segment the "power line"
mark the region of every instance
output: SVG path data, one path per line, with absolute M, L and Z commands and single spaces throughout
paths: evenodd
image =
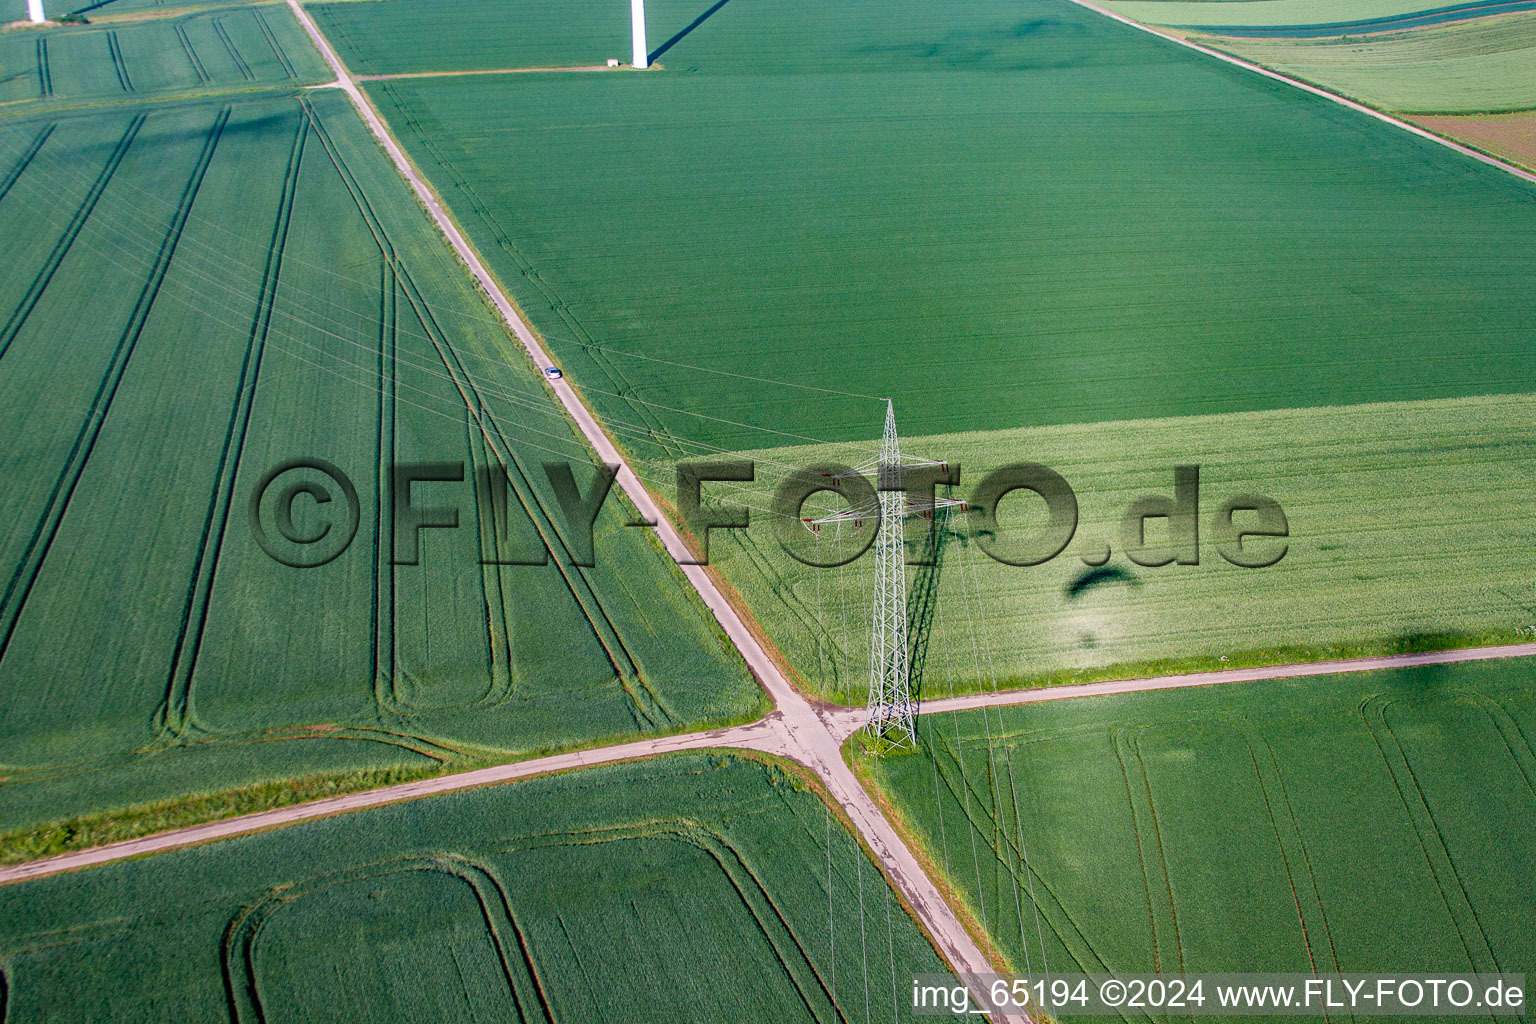
M 875 396 L 843 390 L 704 366 L 637 352 L 580 339 L 540 332 L 546 338 L 552 338 L 609 354 L 660 363 L 697 372 L 713 374 L 778 386 L 873 401 L 880 400 Z M 430 310 L 493 326 L 504 331 L 506 326 L 500 319 L 481 313 L 471 313 L 461 307 L 428 302 L 423 298 L 423 305 Z M 373 283 L 348 276 L 327 265 L 314 263 L 299 257 L 285 257 L 285 261 L 291 261 L 311 271 L 362 287 L 371 287 Z M 193 212 L 188 219 L 242 241 L 249 240 L 224 224 Z M 176 205 L 159 194 L 128 180 L 122 184 L 170 210 Z M 210 250 L 227 261 L 254 271 L 256 267 L 228 253 L 209 246 Z M 56 165 L 63 163 L 50 152 L 45 155 L 41 152 L 37 155 Z M 86 176 L 72 166 L 64 166 L 83 180 Z M 319 293 L 308 293 L 324 302 L 331 302 Z

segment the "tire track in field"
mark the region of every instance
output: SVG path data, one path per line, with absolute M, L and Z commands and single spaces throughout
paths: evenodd
M 485 694 L 478 703 L 482 705 L 495 705 L 509 700 L 515 689 L 513 649 L 511 643 L 512 607 L 501 566 L 483 563 L 480 567 L 482 589 L 487 605 L 487 669 L 489 684 Z M 481 552 L 499 552 L 499 526 L 495 512 L 497 494 L 479 494 L 480 476 L 477 471 L 474 486 L 477 492 L 475 506 Z M 473 466 L 490 469 L 497 461 L 484 436 L 475 430 L 472 417 L 465 416 L 466 438 Z
M 195 74 L 201 83 L 207 85 L 210 81 L 210 77 L 205 67 L 197 54 L 184 25 L 178 21 L 174 26 L 175 33 L 184 51 Z
M 242 57 L 228 33 L 222 19 L 213 19 L 211 23 L 217 35 L 242 77 L 248 81 L 254 81 L 254 76 L 249 66 Z
M 163 738 L 181 739 L 193 725 L 192 696 L 194 675 L 211 603 L 211 596 L 230 513 L 235 486 L 272 318 L 309 124 L 300 117 L 294 134 L 258 297 L 205 516 L 202 533 L 183 608 L 182 620 L 169 667 L 164 702 L 154 718 Z
M 117 31 L 110 31 L 106 34 L 109 53 L 121 88 L 125 92 L 131 92 L 135 91 L 123 57 Z
M 1258 743 L 1268 755 L 1269 767 L 1280 804 L 1283 808 L 1288 819 L 1290 832 L 1297 845 L 1300 860 L 1305 870 L 1311 897 L 1316 902 L 1323 935 L 1327 941 L 1327 950 L 1332 966 L 1332 973 L 1341 973 L 1342 969 L 1327 912 L 1308 847 L 1293 805 L 1288 794 L 1278 758 L 1267 736 L 1248 720 L 1242 719 L 1253 731 Z M 1254 743 L 1250 740 L 1250 751 L 1254 751 Z M 1277 826 L 1277 840 L 1280 833 Z
M 1118 736 L 1110 736 L 1110 743 L 1115 752 L 1123 783 L 1127 804 L 1132 820 L 1130 831 L 1135 847 L 1143 885 L 1146 910 L 1148 914 L 1148 933 L 1153 961 L 1154 972 L 1162 974 L 1161 955 L 1157 938 L 1157 908 L 1152 889 L 1152 877 L 1148 870 L 1147 853 L 1141 837 L 1141 831 L 1135 820 L 1135 795 L 1128 766 L 1120 754 Z
M 282 48 L 260 9 L 252 8 L 251 12 L 283 71 L 285 76 L 289 80 L 297 80 L 298 76 L 295 68 Z
M 532 959 L 530 945 L 513 912 L 505 887 L 489 867 L 453 853 L 408 854 L 382 862 L 360 865 L 269 889 L 251 904 L 238 910 L 227 924 L 219 946 L 228 1018 L 236 1024 L 264 1024 L 268 1020 L 262 1006 L 257 965 L 258 941 L 273 914 L 308 895 L 353 883 L 378 881 L 392 874 L 417 871 L 441 874 L 465 883 L 475 898 L 519 1020 L 552 1022 L 556 1019 Z
M 528 471 L 485 407 L 482 397 L 413 281 L 366 196 L 307 98 L 301 98 L 301 105 L 323 147 L 354 200 L 386 260 L 390 262 L 403 293 L 426 337 L 430 340 L 485 441 L 511 483 L 522 482 L 510 488 L 534 524 L 572 596 L 576 600 L 597 640 L 603 647 L 643 729 L 677 720 L 651 688 L 585 575 L 575 564 L 570 550 L 532 486 Z
M 96 444 L 166 275 L 208 167 L 232 111 L 227 106 L 217 115 L 182 193 L 169 226 L 91 403 L 32 535 L 0 601 L 0 661 L 5 657 L 21 614 L 59 530 L 66 511 Z M 141 114 L 129 130 L 134 134 L 146 117 Z M 127 145 L 121 145 L 117 153 L 127 153 Z
M 11 189 L 36 157 L 57 126 L 57 122 L 46 125 L 39 130 L 24 152 L 18 157 L 17 161 L 0 181 L 0 202 L 4 199 Z
M 1361 702 L 1359 713 L 1383 757 L 1425 861 L 1466 955 L 1471 970 L 1477 972 L 1498 972 L 1502 969 L 1451 853 L 1443 831 L 1431 808 L 1401 741 L 1387 720 L 1388 708 L 1413 698 L 1386 699 L 1378 694 Z
M 376 706 L 384 708 L 395 671 L 396 612 L 393 540 L 385 535 L 390 526 L 382 497 L 390 488 L 389 467 L 394 464 L 397 438 L 396 405 L 398 394 L 397 365 L 398 331 L 397 312 L 398 282 L 393 265 L 380 255 L 380 347 L 377 366 L 380 380 L 376 453 L 376 495 L 380 496 L 374 518 L 374 585 L 372 591 L 372 617 L 374 625 L 372 668 L 373 689 Z
M 992 813 L 980 812 L 990 819 L 993 837 L 1002 841 L 987 844 L 999 869 L 1007 874 L 1016 891 L 1023 891 L 1025 882 L 1033 881 L 1034 903 L 1046 928 L 1082 971 L 1088 973 L 1112 973 L 1114 969 L 1099 951 L 1043 874 L 1025 862 L 1022 848 L 1009 833 L 1003 811 L 1000 785 L 989 757 L 988 776 L 988 794 L 984 794 L 971 783 L 963 764 L 963 748 L 945 741 L 943 745 L 953 772 L 940 768 L 939 776 L 969 827 L 976 832 L 982 831 L 974 817 L 966 815 L 967 797 L 979 808 L 990 806 Z M 1026 952 L 1030 938 L 1020 926 L 1020 945 Z M 946 864 L 942 874 L 954 877 L 952 869 Z M 990 930 L 986 930 L 990 941 L 996 946 L 997 940 Z M 938 764 L 939 758 L 936 748 L 929 753 Z M 995 925 L 1000 929 L 1006 926 L 1000 918 Z M 984 897 L 978 889 L 978 899 L 984 906 Z M 1016 864 L 1025 871 L 1022 880 Z
M 497 853 L 514 855 L 532 850 L 555 849 L 659 839 L 686 844 L 705 854 L 719 871 L 769 947 L 813 1020 L 820 1020 L 815 995 L 818 991 L 838 1021 L 853 1024 L 836 1000 L 827 979 L 816 966 L 814 959 L 741 850 L 721 830 L 688 818 L 674 817 L 575 831 L 525 836 L 498 849 Z
M 53 89 L 47 44 L 46 38 L 39 37 L 36 42 L 36 55 L 39 83 L 40 98 L 51 98 L 53 94 Z
M 1143 855 L 1142 865 L 1144 878 L 1157 884 L 1163 894 L 1155 897 L 1148 891 L 1148 902 L 1161 910 L 1165 897 L 1169 920 L 1166 930 L 1171 934 L 1173 951 L 1176 957 L 1177 972 L 1185 972 L 1184 953 L 1166 853 L 1153 799 L 1149 775 L 1133 730 L 1116 729 L 1112 737 L 1116 755 L 1127 778 L 1134 775 L 1141 785 L 1131 787 L 1135 797 L 1130 802 L 1132 827 L 1138 837 L 1137 843 L 1139 850 L 1154 850 L 1158 858 L 1149 871 L 1149 860 Z M 1150 835 L 1143 841 L 1141 837 L 1146 827 L 1142 819 L 1150 823 Z M 1154 926 L 1153 937 L 1155 943 L 1157 930 Z
M 41 267 L 18 305 L 0 328 L 0 361 L 4 358 L 10 346 L 36 306 L 126 154 L 147 117 L 141 113 L 132 119 Z
M 692 844 L 710 857 L 725 876 L 775 955 L 811 1018 L 816 1021 L 819 1017 L 813 994 L 819 992 L 839 1020 L 848 1021 L 827 981 L 816 968 L 813 958 L 748 861 L 734 845 L 720 832 L 689 822 L 686 827 L 673 833 L 678 840 Z M 794 951 L 791 955 L 785 946 Z
M 1242 743 L 1256 784 L 1258 800 L 1271 827 L 1270 832 L 1297 920 L 1301 948 L 1305 951 L 1312 974 L 1339 973 L 1339 965 L 1321 894 L 1318 889 L 1298 823 L 1283 784 L 1278 762 L 1264 735 L 1248 718 L 1220 716 L 1214 721 L 1231 730 Z M 1150 772 L 1142 750 L 1143 739 L 1152 729 L 1184 728 L 1197 722 L 1172 720 L 1144 724 L 1117 731 L 1118 745 L 1132 750 L 1145 794 L 1145 808 L 1154 830 L 1173 929 L 1183 970 L 1183 951 L 1178 914 Z M 1332 959 L 1319 968 L 1319 948 L 1312 939 L 1319 930 L 1328 943 L 1322 954 Z M 1321 922 L 1309 923 L 1308 907 L 1315 907 Z M 1267 759 L 1259 757 L 1261 748 L 1269 754 Z M 1122 754 L 1122 773 L 1128 769 Z M 1301 868 L 1305 871 L 1304 879 L 1299 880 Z
M 769 717 L 736 731 L 714 730 L 626 749 L 653 751 L 683 749 L 695 742 L 745 746 L 784 754 L 821 778 L 829 798 L 840 805 L 891 883 L 901 890 L 909 910 L 950 965 L 961 972 L 990 973 L 994 967 L 950 907 L 924 867 L 843 758 L 836 732 L 843 724 L 837 712 L 812 707 L 794 688 L 714 580 L 690 558 L 688 546 L 636 476 L 635 471 L 567 381 L 547 385 L 600 459 L 619 466 L 616 481 L 641 517 L 654 523 L 656 537 L 777 708 Z M 548 365 L 548 353 L 443 206 L 441 200 L 419 174 L 311 16 L 297 0 L 286 0 L 288 9 L 316 47 L 367 128 L 513 334 L 536 364 Z M 148 844 L 139 843 L 68 860 L 52 860 L 27 872 L 0 872 L 0 882 L 113 858 Z M 242 823 L 160 837 L 155 844 L 178 844 L 214 838 L 251 825 L 252 818 Z M 327 806 L 351 810 L 407 791 L 349 797 Z M 428 782 L 408 791 L 431 794 L 455 783 Z M 1030 1014 L 993 1014 L 997 1022 L 1032 1021 Z M 495 772 L 473 778 L 489 781 L 506 777 Z M 279 823 L 290 818 L 285 815 L 258 820 Z M 545 759 L 542 768 L 565 763 Z M 618 748 L 608 748 L 608 758 L 619 756 Z M 316 814 L 313 805 L 297 815 Z M 569 762 L 587 763 L 580 755 Z
M 425 335 L 441 355 L 440 331 L 425 322 L 407 290 L 414 287 L 376 213 L 317 113 L 306 100 L 300 100 L 311 126 L 358 211 L 377 248 L 393 288 L 405 294 Z M 386 594 L 382 585 L 376 582 L 375 590 L 381 605 L 387 601 L 389 607 L 387 613 L 391 639 L 389 670 L 375 676 L 375 700 L 382 713 L 399 714 L 411 710 L 413 706 L 397 690 L 393 663 L 393 638 L 396 627 L 396 618 L 392 542 L 389 563 L 384 570 L 391 582 Z M 498 573 L 498 601 L 493 603 L 486 581 L 486 570 L 482 569 L 482 598 L 485 605 L 487 624 L 487 650 L 492 658 L 491 675 L 494 680 L 485 700 L 474 703 L 496 702 L 494 650 L 496 646 L 495 631 L 499 604 L 504 608 L 504 596 L 499 593 L 500 582 Z M 391 322 L 389 383 L 392 390 L 396 383 L 395 351 L 397 346 L 398 295 L 392 293 L 389 299 Z M 476 457 L 472 410 L 466 401 L 465 410 L 466 446 L 472 466 L 488 465 L 489 459 Z M 386 493 L 388 467 L 381 463 L 379 480 L 380 494 Z M 388 429 L 393 430 L 393 397 Z M 387 525 L 381 511 L 380 528 L 381 534 Z M 381 606 L 376 623 L 386 614 Z M 487 444 L 483 435 L 480 443 Z M 503 632 L 507 628 L 503 619 Z
M 1306 885 L 1298 885 L 1298 871 L 1292 861 L 1298 862 L 1307 870 L 1307 880 L 1312 882 L 1309 902 L 1316 906 L 1324 924 L 1324 934 L 1328 942 L 1328 953 L 1333 956 L 1330 973 L 1340 973 L 1330 931 L 1327 927 L 1321 894 L 1317 891 L 1309 862 L 1303 853 L 1288 848 L 1287 840 L 1300 847 L 1301 838 L 1295 817 L 1285 793 L 1279 772 L 1279 767 L 1272 750 L 1268 750 L 1273 774 L 1267 778 L 1255 745 L 1268 746 L 1262 732 L 1249 720 L 1240 718 L 1235 723 L 1248 751 L 1250 761 L 1280 858 L 1300 930 L 1301 939 L 1314 977 L 1318 972 L 1318 951 L 1313 942 L 1313 929 L 1309 927 L 1302 896 Z M 1277 803 L 1286 813 L 1283 821 L 1287 828 L 1282 828 L 1282 819 L 1276 810 Z M 1271 797 L 1271 787 L 1276 791 L 1276 797 Z M 1325 1011 L 1324 1022 L 1329 1019 Z

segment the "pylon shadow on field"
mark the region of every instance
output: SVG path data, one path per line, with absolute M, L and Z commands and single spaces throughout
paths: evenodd
M 960 535 L 954 530 L 947 511 L 934 512 L 936 520 L 921 542 L 925 555 L 909 589 L 907 605 L 909 656 L 909 685 L 913 701 L 921 702 L 928 651 L 939 595 L 939 589 L 945 552 L 951 539 L 960 539 Z
M 718 0 L 716 2 L 681 30 L 673 35 L 648 55 L 648 63 L 654 63 L 684 38 L 696 29 L 727 4 L 730 0 Z

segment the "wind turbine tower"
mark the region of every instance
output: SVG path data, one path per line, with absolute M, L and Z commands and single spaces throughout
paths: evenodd
M 28 8 L 29 20 L 35 24 L 41 24 L 46 20 L 43 5 L 43 0 L 28 0 Z M 638 4 L 642 0 L 633 0 Z
M 644 0 L 631 0 L 632 26 L 632 66 L 637 69 L 645 69 L 649 63 L 646 36 L 644 7 Z M 41 0 L 28 0 L 32 3 L 40 4 Z

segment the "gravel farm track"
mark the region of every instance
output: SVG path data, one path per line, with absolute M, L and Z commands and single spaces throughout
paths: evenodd
M 357 810 L 593 765 L 703 748 L 742 748 L 783 756 L 812 771 L 839 805 L 951 966 L 960 973 L 986 974 L 994 968 L 904 841 L 844 760 L 841 746 L 862 724 L 859 709 L 816 706 L 795 690 L 703 567 L 694 564 L 689 549 L 567 379 L 547 382 L 603 462 L 621 465 L 617 481 L 643 517 L 654 523 L 658 536 L 774 702 L 776 710 L 763 719 L 745 726 L 626 743 L 449 775 L 290 806 L 0 868 L 1 885 Z M 1536 655 L 1536 643 L 1223 671 L 984 694 L 933 701 L 922 707 L 923 714 L 1144 691 Z M 539 366 L 553 365 L 551 359 L 416 168 L 298 0 L 286 1 L 335 73 L 336 81 L 325 87 L 344 90 L 399 171 L 506 322 Z M 1082 0 L 1073 3 L 1143 31 L 1349 107 L 1534 183 L 1536 175 L 1315 87 L 1133 22 Z

